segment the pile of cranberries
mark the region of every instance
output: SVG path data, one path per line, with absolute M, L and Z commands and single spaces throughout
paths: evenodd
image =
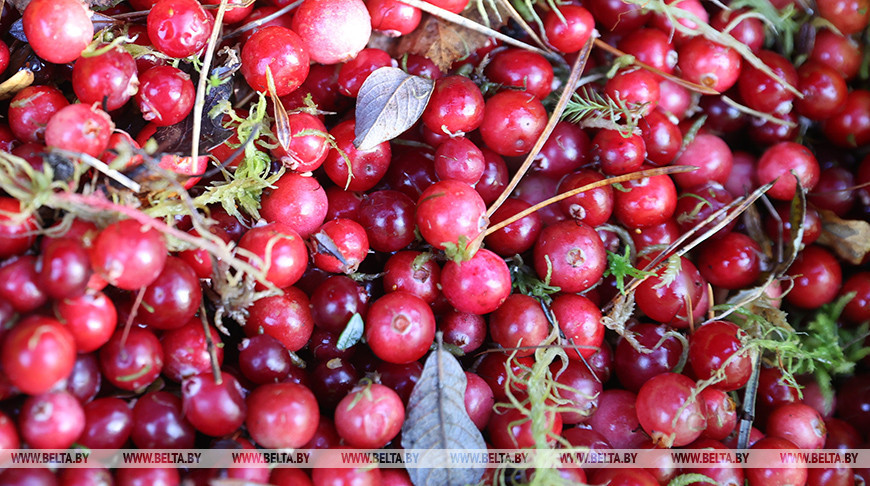
M 754 382 L 753 330 L 736 315 L 714 320 L 731 295 L 763 284 L 776 265 L 772 249 L 793 233 L 790 204 L 799 188 L 808 194 L 800 253 L 785 275 L 764 289 L 767 304 L 801 317 L 852 293 L 838 324 L 850 330 L 870 320 L 870 271 L 818 242 L 830 221 L 868 221 L 870 207 L 870 90 L 861 68 L 870 11 L 869 0 L 817 0 L 809 13 L 805 2 L 773 0 L 773 9 L 793 8 L 805 22 L 793 50 L 752 10 L 696 0 L 664 1 L 659 10 L 620 0 L 571 0 L 557 10 L 537 1 L 538 30 L 552 56 L 492 40 L 446 67 L 422 56 L 398 52 L 396 38 L 416 34 L 425 14 L 399 0 L 260 0 L 126 0 L 96 12 L 80 0 L 6 1 L 0 20 L 0 71 L 4 80 L 27 68 L 34 80 L 10 90 L 0 105 L 0 149 L 63 181 L 57 161 L 111 163 L 121 154 L 140 154 L 158 128 L 184 123 L 196 104 L 199 60 L 222 47 L 237 48 L 240 70 L 230 81 L 236 118 L 245 119 L 261 92 L 271 95 L 266 131 L 238 157 L 237 134 L 193 162 L 189 153 L 164 154 L 158 165 L 181 175 L 193 197 L 226 178 L 217 165 L 232 173 L 250 151 L 267 153 L 278 179 L 259 196 L 258 216 L 216 204 L 196 208 L 211 233 L 263 274 L 260 282 L 238 290 L 250 298 L 229 311 L 216 282 L 227 285 L 226 267 L 203 247 L 175 251 L 166 225 L 197 238 L 190 215 L 158 221 L 141 217 L 149 202 L 147 191 L 136 196 L 146 206 L 115 214 L 45 208 L 19 200 L 15 179 L 0 181 L 0 448 L 399 448 L 406 405 L 438 332 L 466 369 L 465 410 L 493 449 L 534 447 L 535 436 L 523 410 L 498 404 L 527 396 L 523 378 L 548 346 L 562 346 L 567 358 L 549 364 L 563 412 L 547 411 L 552 447 L 725 449 L 737 447 L 737 421 L 754 418 L 749 446 L 756 449 L 870 449 L 870 359 L 859 362 L 851 375 L 835 377 L 833 398 L 810 376 L 799 376 L 800 392 L 769 354 Z M 229 469 L 8 469 L 0 472 L 1 485 L 205 485 L 219 478 L 274 485 L 411 485 L 404 469 L 276 468 L 253 464 Z M 849 468 L 709 468 L 685 471 L 664 463 L 657 468 L 562 469 L 564 484 L 665 485 L 682 473 L 701 473 L 721 485 L 870 485 L 870 470 Z M 435 82 L 421 119 L 403 135 L 367 150 L 356 148 L 355 101 L 368 75 L 388 65 Z M 732 221 L 693 250 L 660 266 L 629 291 L 637 307 L 621 335 L 603 326 L 625 278 L 611 267 L 624 254 L 641 270 L 666 247 L 741 196 L 774 181 L 755 217 Z M 587 62 L 582 93 L 612 100 L 631 115 L 556 124 L 526 173 L 504 202 L 494 205 L 544 132 L 571 64 L 594 36 L 644 65 L 596 48 Z M 484 237 L 488 228 L 558 194 L 614 177 L 668 165 L 696 166 L 697 170 L 598 187 L 549 204 Z M 98 189 L 83 201 L 124 193 L 102 170 L 88 173 Z M 729 38 L 701 35 L 697 23 L 683 18 L 676 30 L 663 9 L 683 10 Z M 753 418 L 740 413 L 748 382 L 758 392 Z M 345 347 L 346 328 L 361 319 L 365 323 L 360 341 Z M 468 7 L 467 0 L 426 0 L 456 14 Z M 511 22 L 503 31 L 524 43 L 535 39 Z M 535 480 L 522 470 L 511 476 L 514 485 Z M 209 45 L 217 18 L 223 23 L 216 45 Z M 524 294 L 519 281 L 545 283 Z

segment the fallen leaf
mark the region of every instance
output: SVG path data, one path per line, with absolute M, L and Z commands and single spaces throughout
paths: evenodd
M 0 84 L 0 100 L 12 98 L 18 92 L 32 84 L 34 80 L 34 75 L 29 69 L 21 69 L 12 76 Z
M 428 450 L 419 459 L 432 464 L 432 468 L 408 468 L 408 473 L 414 486 L 461 486 L 478 483 L 483 474 L 483 469 L 438 467 L 447 449 L 486 450 L 486 444 L 481 433 L 470 419 L 465 407 L 464 397 L 467 381 L 462 367 L 455 357 L 444 349 L 439 338 L 435 349 L 427 359 L 422 373 L 411 394 L 406 410 L 406 419 L 402 429 L 402 446 L 406 449 Z
M 488 37 L 477 32 L 472 31 L 430 15 L 423 20 L 418 28 L 408 35 L 402 36 L 398 48 L 399 56 L 406 54 L 416 54 L 432 60 L 441 70 L 446 72 L 455 61 L 465 58 L 487 43 Z
M 411 75 L 397 68 L 391 67 L 382 67 L 373 72 L 364 82 L 359 92 L 355 114 L 356 123 L 354 145 L 361 151 L 371 150 L 381 143 L 391 140 L 400 135 L 413 126 L 422 115 L 434 88 L 434 81 L 422 77 Z
M 862 220 L 845 220 L 838 217 L 835 213 L 825 210 L 820 210 L 822 222 L 822 232 L 817 242 L 830 248 L 841 258 L 855 265 L 861 264 L 866 256 L 870 251 L 870 223 Z

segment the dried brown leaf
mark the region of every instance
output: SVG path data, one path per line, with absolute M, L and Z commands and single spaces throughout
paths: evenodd
M 870 223 L 860 220 L 843 220 L 831 211 L 820 210 L 822 221 L 822 233 L 818 240 L 820 244 L 830 247 L 839 257 L 855 265 L 859 265 L 870 250 Z
M 443 71 L 447 71 L 455 61 L 462 59 L 473 53 L 476 49 L 486 44 L 487 37 L 483 35 L 463 28 L 432 16 L 427 16 L 416 30 L 410 34 L 402 37 L 398 47 L 399 55 L 410 54 L 416 54 L 430 59 Z
M 34 80 L 34 75 L 29 69 L 21 69 L 12 76 L 0 84 L 0 100 L 12 98 L 18 92 L 32 84 Z

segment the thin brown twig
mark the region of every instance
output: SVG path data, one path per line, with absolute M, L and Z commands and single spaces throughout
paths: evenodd
M 506 10 L 508 14 L 529 36 L 532 40 L 546 50 L 552 52 L 552 49 L 525 20 L 508 0 L 498 0 L 499 4 Z
M 592 46 L 592 38 L 589 39 L 575 61 L 568 79 L 565 84 L 563 90 L 546 126 L 517 172 L 499 196 L 487 210 L 487 217 L 491 217 L 494 212 L 500 207 L 513 191 L 529 169 L 551 133 L 560 120 L 563 112 L 575 90 L 575 86 L 585 68 Z
M 693 166 L 668 166 L 635 172 L 599 181 L 556 195 L 530 207 L 490 227 L 485 231 L 484 236 L 487 236 L 547 206 L 581 193 L 589 191 L 598 188 L 629 181 L 662 175 L 667 175 L 687 172 L 697 169 Z
M 222 384 L 222 379 L 220 367 L 215 344 L 211 336 L 211 330 L 208 322 L 206 310 L 204 303 L 201 300 L 200 307 L 200 319 L 202 324 L 206 342 L 207 352 L 209 356 L 214 383 L 218 385 Z

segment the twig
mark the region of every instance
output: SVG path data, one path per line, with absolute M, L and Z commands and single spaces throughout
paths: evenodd
M 498 0 L 499 4 L 506 10 L 508 14 L 529 36 L 529 37 L 544 49 L 552 52 L 552 50 L 542 38 L 531 27 L 508 0 Z
M 207 44 L 205 54 L 198 81 L 195 102 L 193 109 L 193 119 L 191 153 L 191 160 L 198 161 L 202 119 L 202 115 L 205 104 L 205 96 L 209 78 L 209 72 L 218 38 L 222 27 L 223 19 L 227 6 L 229 0 L 222 0 L 216 14 L 213 28 Z
M 740 112 L 756 117 L 775 124 L 786 126 L 790 128 L 795 128 L 797 125 L 793 122 L 778 118 L 768 113 L 761 112 L 750 108 L 735 101 L 727 96 L 723 95 L 721 97 L 722 101 Z
M 115 169 L 110 168 L 107 164 L 96 158 L 87 154 L 67 151 L 55 148 L 51 151 L 72 158 L 77 158 L 120 184 L 136 193 L 141 192 L 141 185 Z
M 671 256 L 682 256 L 720 230 L 740 215 L 773 186 L 774 181 L 759 188 L 749 195 L 737 199 L 728 205 L 716 211 L 673 242 L 642 270 L 647 271 L 653 271 L 667 258 Z M 682 246 L 688 239 L 727 212 L 727 216 L 686 245 Z M 626 287 L 626 294 L 633 292 L 648 276 L 640 278 L 633 278 Z M 617 295 L 603 308 L 604 312 L 608 311 L 623 295 Z
M 451 12 L 421 0 L 399 0 L 403 3 L 410 5 L 435 16 L 463 27 L 497 39 L 508 44 L 535 52 L 545 56 L 550 57 L 551 53 L 523 42 L 515 39 L 460 15 Z
M 559 99 L 543 131 L 520 167 L 505 189 L 487 211 L 487 217 L 491 217 L 494 212 L 500 207 L 513 191 L 529 169 L 551 133 L 560 120 L 563 112 L 575 90 L 575 86 L 585 68 L 592 46 L 592 38 L 590 38 L 575 61 L 568 79 L 565 84 Z
M 694 166 L 668 166 L 658 168 L 635 172 L 611 178 L 601 180 L 557 195 L 547 199 L 502 221 L 495 225 L 490 227 L 485 231 L 484 236 L 487 236 L 547 206 L 578 194 L 598 188 L 629 181 L 662 175 L 667 175 L 692 171 L 696 169 Z
M 208 323 L 207 315 L 204 302 L 200 302 L 200 319 L 202 324 L 206 342 L 207 350 L 210 360 L 214 383 L 218 385 L 222 384 L 222 379 L 219 362 L 217 356 L 215 344 L 211 336 L 210 327 Z
M 285 6 L 269 15 L 248 23 L 233 31 L 224 35 L 222 39 L 230 38 L 254 29 L 289 12 L 302 4 L 302 0 L 297 0 L 297 1 Z

